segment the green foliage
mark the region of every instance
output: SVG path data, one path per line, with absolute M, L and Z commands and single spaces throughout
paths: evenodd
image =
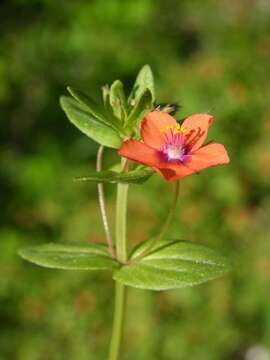
M 75 178 L 76 181 L 82 181 L 104 183 L 119 183 L 142 184 L 152 176 L 154 172 L 151 169 L 147 168 L 141 168 L 127 172 L 120 173 L 115 171 L 107 170 L 99 172 L 94 172 L 85 177 L 83 177 Z
M 116 80 L 111 86 L 110 91 L 110 104 L 115 115 L 120 121 L 123 124 L 125 122 L 126 114 L 126 101 L 123 84 L 120 80 Z
M 189 242 L 176 240 L 174 241 L 164 241 L 156 245 L 154 249 L 147 255 L 140 260 L 136 261 L 136 257 L 147 247 L 148 243 L 143 244 L 134 253 L 130 260 L 134 259 L 134 263 L 122 267 L 114 273 L 114 279 L 126 285 L 142 289 L 157 290 L 165 290 L 179 288 L 196 285 L 221 276 L 230 270 L 231 266 L 230 262 L 224 257 L 217 252 L 204 246 Z
M 100 244 L 90 244 L 86 246 L 57 244 L 53 243 L 44 245 L 24 247 L 18 252 L 22 258 L 40 266 L 54 269 L 73 270 L 111 270 L 116 269 L 113 274 L 114 279 L 126 285 L 137 288 L 152 290 L 164 290 L 180 288 L 188 286 L 193 286 L 221 276 L 230 270 L 231 264 L 228 259 L 221 255 L 217 252 L 204 246 L 189 242 L 176 240 L 168 241 L 163 241 L 158 244 L 145 256 L 141 259 L 137 258 L 149 245 L 149 241 L 142 244 L 134 251 L 130 259 L 130 263 L 121 267 L 119 263 L 111 258 L 106 245 Z
M 86 106 L 77 102 L 70 97 L 62 96 L 60 100 L 60 103 L 68 118 L 78 129 L 91 138 L 99 143 L 99 144 L 113 148 L 119 148 L 121 144 L 121 139 L 118 133 L 111 127 L 104 122 L 93 116 Z
M 89 244 L 89 246 L 69 245 L 64 245 L 51 243 L 45 245 L 26 247 L 20 250 L 19 254 L 22 258 L 40 266 L 56 269 L 71 270 L 106 270 L 118 267 L 117 262 L 113 260 L 108 252 L 107 247 L 101 244 Z
M 152 103 L 156 102 L 155 101 L 155 96 L 154 79 L 152 71 L 149 65 L 144 65 L 141 69 L 138 74 L 129 98 L 131 104 L 134 106 L 138 103 L 143 95 L 147 90 L 150 92 L 151 96 Z
M 152 110 L 153 106 L 152 97 L 151 93 L 147 88 L 142 94 L 139 99 L 135 103 L 128 117 L 126 124 L 126 131 L 131 134 L 134 130 L 134 129 L 138 131 L 140 123 L 140 120 Z
M 116 130 L 120 129 L 119 128 L 116 119 L 115 119 L 109 115 L 111 114 L 106 113 L 101 105 L 95 102 L 91 97 L 91 96 L 77 89 L 71 88 L 73 87 L 69 87 L 67 88 L 70 93 L 75 99 L 76 100 L 87 107 L 87 109 L 91 114 L 102 122 L 112 127 Z
M 153 109 L 154 99 L 154 81 L 152 72 L 149 65 L 145 65 L 139 72 L 129 98 L 128 103 L 125 95 L 123 83 L 119 80 L 114 81 L 110 88 L 106 86 L 102 87 L 104 105 L 104 109 L 100 106 L 88 95 L 83 92 L 72 87 L 67 88 L 71 95 L 75 98 L 75 102 L 66 97 L 61 97 L 60 103 L 70 121 L 80 130 L 99 144 L 113 148 L 119 148 L 121 144 L 120 137 L 127 138 L 138 134 L 140 123 L 144 116 Z M 91 119 L 88 119 L 85 112 L 91 113 Z M 115 132 L 109 129 L 113 128 Z M 99 121 L 102 123 L 100 127 Z

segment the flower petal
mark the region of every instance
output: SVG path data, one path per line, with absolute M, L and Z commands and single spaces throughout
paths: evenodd
M 168 129 L 174 129 L 177 125 L 176 120 L 170 115 L 164 112 L 158 111 L 153 111 L 146 116 L 142 122 L 141 127 L 141 135 L 144 143 L 153 148 L 157 150 L 162 150 L 164 143 L 164 137 Z
M 189 138 L 185 141 L 188 143 L 186 144 L 190 146 L 190 151 L 193 152 L 200 148 L 204 142 L 207 136 L 208 130 L 213 121 L 213 116 L 212 116 L 208 114 L 196 114 L 190 116 L 184 120 L 182 126 L 185 130 L 186 137 Z
M 228 164 L 230 161 L 229 157 L 225 148 L 222 144 L 212 143 L 201 148 L 191 155 L 189 160 L 187 161 L 186 166 L 195 171 L 196 172 L 198 172 L 209 167 L 220 165 Z
M 129 159 L 150 167 L 156 166 L 160 163 L 161 159 L 161 155 L 160 152 L 146 145 L 141 142 L 134 140 L 126 140 L 122 145 L 118 152 L 119 156 L 125 157 Z
M 190 155 L 188 160 L 184 163 L 177 164 L 173 163 L 160 163 L 158 167 L 153 168 L 158 172 L 168 181 L 174 181 L 201 171 L 209 167 L 227 164 L 230 162 L 228 155 L 223 145 L 215 143 L 204 146 L 194 153 L 195 154 Z
M 196 172 L 183 164 L 181 164 L 162 163 L 158 166 L 160 167 L 153 167 L 153 169 L 159 173 L 166 181 L 173 181 L 178 180 L 186 176 L 192 175 L 192 174 Z

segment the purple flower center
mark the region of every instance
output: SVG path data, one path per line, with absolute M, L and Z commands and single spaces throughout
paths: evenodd
M 182 146 L 168 145 L 167 144 L 165 151 L 165 152 L 167 156 L 168 160 L 181 160 L 184 155 L 185 155 L 185 151 L 183 147 Z
M 186 147 L 183 145 L 179 145 L 179 146 L 172 144 L 165 144 L 163 150 L 163 154 L 164 154 L 167 161 L 178 161 L 182 162 L 185 160 L 188 153 Z
M 163 154 L 166 160 L 166 161 L 173 162 L 184 162 L 189 154 L 189 151 L 187 146 L 185 143 L 185 137 L 184 135 L 179 133 L 175 134 L 170 133 L 171 136 L 167 136 L 163 147 Z

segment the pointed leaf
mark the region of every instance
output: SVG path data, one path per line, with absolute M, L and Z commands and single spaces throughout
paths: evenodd
M 124 120 L 126 115 L 126 100 L 124 92 L 123 84 L 120 80 L 116 80 L 111 86 L 110 91 L 110 104 L 116 117 L 121 120 Z
M 134 105 L 136 104 L 144 92 L 148 89 L 150 92 L 152 96 L 152 103 L 154 103 L 155 99 L 154 79 L 152 71 L 149 65 L 144 65 L 141 69 L 138 74 L 129 99 L 131 104 Z M 131 103 L 134 102 L 134 104 Z
M 149 179 L 149 177 L 153 175 L 154 171 L 148 168 L 139 168 L 141 169 L 134 170 L 127 172 L 119 172 L 108 170 L 107 171 L 95 172 L 92 173 L 86 177 L 75 178 L 76 181 L 87 181 L 101 183 L 128 183 L 141 184 L 145 182 L 145 181 Z
M 90 244 L 87 246 L 64 245 L 53 243 L 43 245 L 25 247 L 19 251 L 19 255 L 24 259 L 41 266 L 49 268 L 71 270 L 101 270 L 117 268 L 118 263 L 110 257 L 106 246 L 102 244 Z
M 129 265 L 126 265 L 115 271 L 113 278 L 123 284 L 138 288 L 154 290 L 161 290 L 172 289 L 196 285 L 221 276 L 230 270 L 231 264 L 229 260 L 215 251 L 205 246 L 185 241 L 176 241 L 161 242 L 146 256 L 142 259 L 137 261 L 134 259 L 148 246 L 147 243 L 142 245 L 133 253 L 132 258 L 134 262 Z
M 60 98 L 60 103 L 62 108 L 66 114 L 68 118 L 79 130 L 92 139 L 98 143 L 105 146 L 118 149 L 121 145 L 121 139 L 118 133 L 113 129 L 109 126 L 105 124 L 88 112 L 86 106 L 80 103 L 69 97 L 64 96 Z
M 119 120 L 115 115 L 112 108 L 111 109 L 110 100 L 110 89 L 109 85 L 104 85 L 102 88 L 102 94 L 104 106 L 106 113 L 110 119 L 114 119 L 112 121 L 118 128 L 119 124 Z
M 127 133 L 134 131 L 132 130 L 138 131 L 140 122 L 144 117 L 145 116 L 153 109 L 152 98 L 151 92 L 147 89 L 142 95 L 138 101 L 133 108 L 127 119 L 126 130 Z
M 117 129 L 117 125 L 114 118 L 108 114 L 107 114 L 105 110 L 101 105 L 97 103 L 87 94 L 86 93 L 72 87 L 67 88 L 69 92 L 77 101 L 86 106 L 86 109 L 96 118 L 102 122 L 112 127 Z

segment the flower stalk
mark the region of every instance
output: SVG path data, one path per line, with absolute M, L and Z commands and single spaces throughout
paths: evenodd
M 181 181 L 176 181 L 175 183 L 173 195 L 172 203 L 166 219 L 163 225 L 159 235 L 155 238 L 155 241 L 153 245 L 151 246 L 153 246 L 161 240 L 166 233 L 171 222 L 173 218 L 176 208 L 179 196 L 180 182 Z
M 175 183 L 172 202 L 171 206 L 165 221 L 162 227 L 160 232 L 157 236 L 153 238 L 148 247 L 140 254 L 132 260 L 132 262 L 136 262 L 140 260 L 146 256 L 153 249 L 155 245 L 159 243 L 160 239 L 161 241 L 164 235 L 165 235 L 172 220 L 175 212 L 179 196 L 180 183 L 181 182 L 177 181 Z

